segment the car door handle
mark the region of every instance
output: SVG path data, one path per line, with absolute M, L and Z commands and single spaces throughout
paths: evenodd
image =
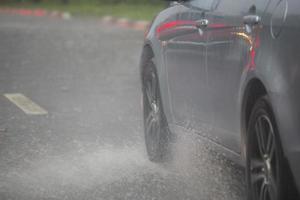
M 208 26 L 209 22 L 209 20 L 205 19 L 200 19 L 202 20 L 197 20 L 196 23 L 196 27 L 199 28 L 206 28 Z
M 256 25 L 260 23 L 261 21 L 261 17 L 257 15 L 247 15 L 243 17 L 243 20 L 244 24 L 249 25 Z

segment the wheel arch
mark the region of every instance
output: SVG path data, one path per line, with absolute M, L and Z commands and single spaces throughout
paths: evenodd
M 249 120 L 251 113 L 256 101 L 261 97 L 268 94 L 267 90 L 265 86 L 261 80 L 257 78 L 251 78 L 253 79 L 249 80 L 245 88 L 242 99 L 241 108 L 241 122 L 240 120 L 241 126 L 241 139 L 242 145 L 241 143 L 242 158 L 245 159 L 245 150 L 246 146 L 245 141 Z
M 244 125 L 247 130 L 249 118 L 251 113 L 251 109 L 252 109 L 257 99 L 261 97 L 262 96 L 267 95 L 267 90 L 266 88 L 260 79 L 256 78 L 252 78 L 254 79 L 250 80 L 246 87 L 246 89 L 243 96 L 242 110 L 243 116 L 242 121 L 246 122 L 245 123 Z
M 241 143 L 242 153 L 242 157 L 245 161 L 246 149 L 246 142 L 247 132 L 249 120 L 251 113 L 256 101 L 261 97 L 266 95 L 270 97 L 268 93 L 267 87 L 265 85 L 260 79 L 255 77 L 248 81 L 248 82 L 245 88 L 244 93 L 242 97 L 241 112 L 241 136 L 242 138 Z M 297 200 L 299 197 L 299 192 L 297 188 L 296 182 L 292 174 L 292 172 L 290 164 L 286 156 L 284 149 L 282 145 L 281 136 L 279 132 L 278 138 L 279 137 L 281 149 L 282 149 L 284 158 L 284 166 L 285 166 L 287 170 L 286 175 L 290 181 L 289 183 L 289 187 L 290 186 L 286 192 L 290 195 L 292 195 L 288 197 L 295 197 Z M 273 114 L 276 122 L 277 119 L 276 114 L 274 111 Z M 273 105 L 270 105 L 272 109 Z

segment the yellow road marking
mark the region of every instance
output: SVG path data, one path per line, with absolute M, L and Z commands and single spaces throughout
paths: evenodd
M 4 94 L 4 96 L 18 107 L 24 112 L 28 115 L 45 115 L 49 113 L 44 109 L 32 101 L 27 97 L 22 94 L 18 93 L 14 93 L 16 94 Z

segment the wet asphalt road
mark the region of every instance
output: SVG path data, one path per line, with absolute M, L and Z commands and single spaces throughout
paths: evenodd
M 53 19 L 0 15 L 0 140 L 0 200 L 108 200 L 113 199 L 144 200 L 243 200 L 245 195 L 244 183 L 242 170 L 212 151 L 196 135 L 182 134 L 173 146 L 174 159 L 163 165 L 153 164 L 147 160 L 143 139 L 140 103 L 140 86 L 138 72 L 138 65 L 143 36 L 142 32 L 102 24 L 94 19 L 75 19 L 68 21 Z M 4 93 L 22 93 L 48 111 L 48 115 L 36 116 L 27 115 L 4 97 Z

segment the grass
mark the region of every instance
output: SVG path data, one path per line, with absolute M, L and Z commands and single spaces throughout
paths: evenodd
M 87 16 L 104 16 L 109 15 L 117 17 L 124 17 L 135 20 L 151 20 L 159 11 L 163 9 L 163 4 L 111 4 L 107 3 L 101 4 L 97 2 L 92 2 L 88 3 L 80 2 L 71 3 L 67 5 L 64 5 L 60 3 L 52 1 L 53 2 L 48 1 L 44 2 L 34 4 L 26 2 L 20 3 L 4 3 L 0 4 L 0 7 L 26 8 L 42 8 L 48 10 L 67 11 L 74 15 Z

